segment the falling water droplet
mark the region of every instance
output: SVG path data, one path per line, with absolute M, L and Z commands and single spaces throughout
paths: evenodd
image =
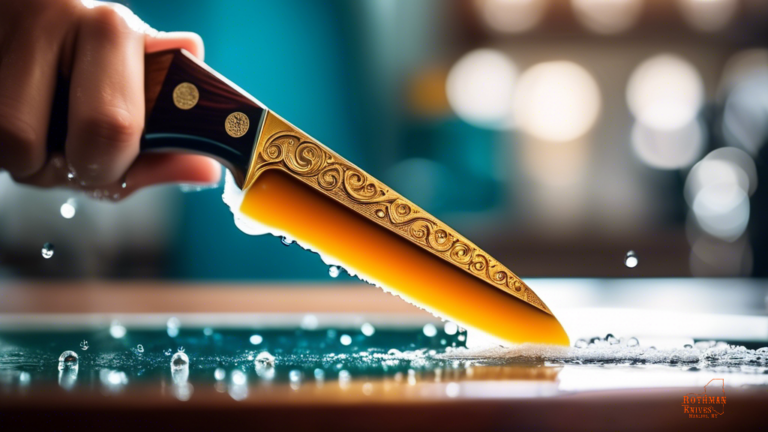
M 281 239 L 282 244 L 286 246 L 289 246 L 294 242 L 293 239 L 286 237 L 287 236 L 282 236 Z
M 424 335 L 428 337 L 432 337 L 436 336 L 437 332 L 437 329 L 435 325 L 431 323 L 427 323 L 429 324 L 424 325 L 423 330 Z
M 54 252 L 54 245 L 50 243 L 45 243 L 42 248 L 41 251 L 42 257 L 46 259 L 50 259 L 53 256 Z
M 635 252 L 633 250 L 629 250 L 626 254 L 624 262 L 626 267 L 630 268 L 634 268 L 638 265 L 639 261 L 637 256 Z
M 59 364 L 58 368 L 60 369 L 75 367 L 78 365 L 79 358 L 76 352 L 69 350 L 62 352 L 59 358 Z
M 337 278 L 340 274 L 340 268 L 337 266 L 329 266 L 329 276 L 333 278 Z
M 255 334 L 251 336 L 250 336 L 249 340 L 252 345 L 258 345 L 262 343 L 263 339 L 263 338 L 261 335 Z
M 136 350 L 138 353 L 142 353 L 144 352 L 144 348 L 142 344 L 138 344 L 136 348 Z
M 63 218 L 67 219 L 71 219 L 75 216 L 76 212 L 76 204 L 75 199 L 71 198 L 61 205 L 60 209 L 60 213 Z
M 188 367 L 189 363 L 189 359 L 187 355 L 183 352 L 179 351 L 172 356 L 171 361 L 171 368 L 176 370 L 181 369 Z
M 344 334 L 340 336 L 340 343 L 345 346 L 349 346 L 352 342 L 352 337 L 346 334 Z
M 116 339 L 120 339 L 120 338 L 124 337 L 127 332 L 127 329 L 123 326 L 121 325 L 119 321 L 115 320 L 113 320 L 110 326 L 110 327 L 109 331 L 111 336 Z
M 375 328 L 372 324 L 368 323 L 364 323 L 361 327 L 361 331 L 364 335 L 368 337 L 372 336 L 375 332 Z
M 255 363 L 260 364 L 270 365 L 274 365 L 275 361 L 275 357 L 268 352 L 267 351 L 263 351 L 257 355 L 255 359 Z

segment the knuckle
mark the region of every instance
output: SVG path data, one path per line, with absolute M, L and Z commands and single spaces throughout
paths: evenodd
M 94 141 L 102 143 L 118 150 L 129 148 L 138 143 L 141 130 L 141 124 L 134 117 L 124 110 L 116 109 L 108 112 L 97 114 L 93 114 L 84 118 L 79 126 L 82 135 L 90 137 Z
M 130 29 L 120 8 L 122 5 L 117 6 L 107 5 L 101 5 L 90 10 L 87 19 L 88 24 L 103 37 L 114 38 L 119 37 L 129 32 Z
M 41 134 L 20 117 L 12 115 L 4 110 L 0 110 L 0 133 L 0 166 L 6 169 L 15 175 L 23 176 L 31 174 L 39 170 L 44 163 L 44 142 Z

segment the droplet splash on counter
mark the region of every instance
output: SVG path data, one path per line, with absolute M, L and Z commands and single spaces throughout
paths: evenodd
M 255 361 L 256 364 L 269 365 L 274 365 L 275 363 L 275 357 L 268 352 L 267 351 L 263 351 L 256 356 Z
M 67 350 L 62 353 L 59 357 L 59 362 L 58 366 L 59 370 L 67 368 L 78 367 L 79 357 L 75 351 Z
M 629 250 L 631 251 L 628 251 L 624 259 L 625 266 L 629 268 L 634 268 L 639 264 L 639 260 L 636 254 L 633 250 Z
M 171 368 L 176 370 L 181 369 L 188 367 L 189 363 L 189 357 L 183 351 L 179 351 L 172 356 L 171 361 Z
M 50 243 L 45 243 L 42 248 L 41 250 L 41 254 L 44 259 L 50 259 L 54 254 L 54 245 Z

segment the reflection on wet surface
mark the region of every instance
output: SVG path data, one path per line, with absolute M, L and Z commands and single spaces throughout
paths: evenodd
M 694 387 L 704 385 L 712 378 L 726 376 L 727 386 L 768 386 L 768 351 L 706 341 L 685 347 L 658 349 L 639 345 L 635 339 L 607 337 L 576 343 L 577 347 L 565 348 L 536 346 L 465 348 L 466 333 L 452 325 L 390 329 L 365 324 L 359 329 L 322 329 L 311 325 L 295 329 L 248 329 L 184 328 L 169 320 L 169 328 L 135 330 L 116 323 L 96 331 L 6 331 L 0 332 L 0 398 L 42 394 L 54 386 L 67 393 L 111 396 L 149 393 L 173 400 L 187 401 L 219 394 L 235 401 L 311 401 L 399 399 L 520 398 L 556 396 L 564 393 L 594 390 L 666 387 Z

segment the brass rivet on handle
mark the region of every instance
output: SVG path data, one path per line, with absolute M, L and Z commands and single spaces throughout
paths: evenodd
M 194 107 L 199 102 L 199 92 L 196 86 L 188 82 L 183 82 L 175 87 L 173 94 L 173 101 L 177 108 L 184 110 L 188 110 Z
M 244 136 L 248 132 L 249 126 L 249 118 L 244 114 L 240 112 L 233 112 L 226 118 L 225 123 L 225 129 L 228 135 L 237 138 Z

